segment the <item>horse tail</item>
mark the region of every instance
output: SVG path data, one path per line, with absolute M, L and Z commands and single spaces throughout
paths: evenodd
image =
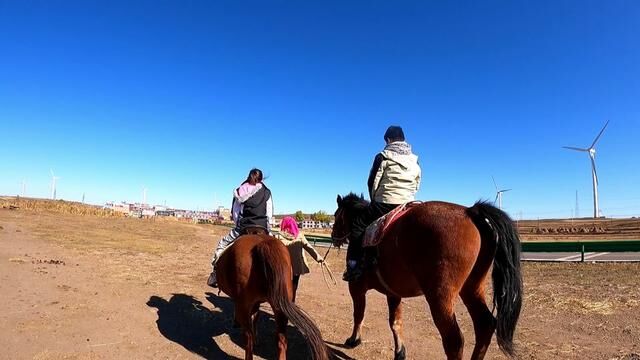
M 506 355 L 515 356 L 513 337 L 522 306 L 523 292 L 522 278 L 520 262 L 520 255 L 521 245 L 517 230 L 510 218 L 506 213 L 485 201 L 480 201 L 467 209 L 467 213 L 471 218 L 480 232 L 483 241 L 496 242 L 496 251 L 494 256 L 492 276 L 493 284 L 493 304 L 497 308 L 496 321 L 496 336 L 499 347 Z
M 258 269 L 262 268 L 267 283 L 265 283 L 268 302 L 274 307 L 274 311 L 280 310 L 302 334 L 307 339 L 313 359 L 320 360 L 328 360 L 329 357 L 327 348 L 322 338 L 320 331 L 309 316 L 294 303 L 290 300 L 291 278 L 291 269 L 290 264 L 283 259 L 283 254 L 289 254 L 283 244 L 276 240 L 270 239 L 261 242 L 256 246 L 255 251 Z

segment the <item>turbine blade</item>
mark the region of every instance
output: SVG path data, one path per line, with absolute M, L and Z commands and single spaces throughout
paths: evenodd
M 492 177 L 492 178 L 494 185 L 496 189 L 497 192 L 498 190 L 498 189 L 497 185 L 493 176 Z
M 575 147 L 571 147 L 563 146 L 562 148 L 573 150 L 577 151 L 588 152 L 588 149 L 579 148 Z
M 497 195 L 496 193 L 496 198 L 494 199 L 494 203 L 495 205 L 497 201 L 499 196 L 499 192 Z
M 504 190 L 500 190 L 500 192 L 504 193 L 505 192 L 513 190 L 511 189 L 506 189 Z
M 594 147 L 601 136 L 606 128 L 609 122 L 609 119 L 605 124 L 604 126 L 591 145 L 590 148 L 592 148 Z

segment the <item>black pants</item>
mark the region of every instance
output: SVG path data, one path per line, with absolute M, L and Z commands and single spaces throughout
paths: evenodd
M 295 302 L 296 296 L 297 291 L 299 283 L 300 275 L 293 275 L 293 297 L 292 301 Z
M 388 213 L 400 205 L 394 204 L 390 204 L 375 202 L 371 202 L 366 209 L 353 219 L 352 223 L 350 240 L 347 251 L 347 260 L 354 260 L 358 261 L 362 259 L 363 255 L 363 251 L 362 244 L 365 230 L 369 225 L 382 216 Z

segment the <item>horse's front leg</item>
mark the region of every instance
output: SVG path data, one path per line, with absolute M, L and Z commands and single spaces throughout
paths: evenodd
M 395 351 L 394 352 L 394 360 L 405 360 L 406 356 L 406 352 L 404 344 L 402 338 L 402 315 L 401 298 L 393 296 L 388 295 L 387 300 L 389 312 L 389 323 L 391 330 L 393 334 Z
M 346 340 L 345 345 L 349 347 L 355 347 L 361 344 L 361 336 L 362 322 L 363 322 L 366 305 L 366 293 L 367 289 L 359 282 L 350 282 L 349 289 L 353 304 L 353 315 L 354 321 L 352 335 Z

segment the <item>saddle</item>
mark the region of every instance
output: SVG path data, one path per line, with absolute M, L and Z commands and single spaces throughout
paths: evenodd
M 249 226 L 243 229 L 241 235 L 267 235 L 268 233 L 267 229 L 263 227 L 258 225 L 253 225 L 255 226 Z
M 423 203 L 419 201 L 414 201 L 405 203 L 395 208 L 395 209 L 379 218 L 366 228 L 363 240 L 363 247 L 375 247 L 380 243 L 386 234 L 388 229 L 393 223 L 404 215 L 408 211 L 412 208 Z

